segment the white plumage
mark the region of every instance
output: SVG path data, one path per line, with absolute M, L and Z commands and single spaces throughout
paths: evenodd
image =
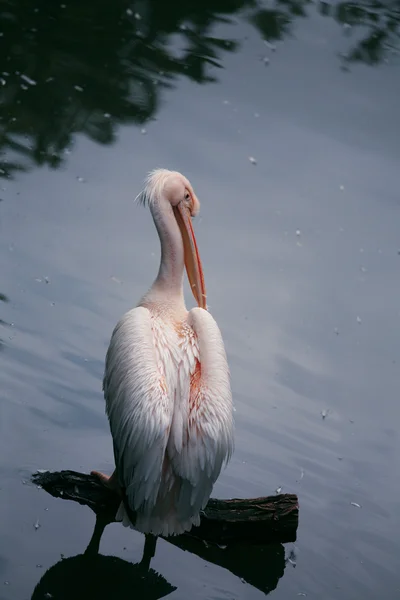
M 122 501 L 117 516 L 118 520 L 146 534 L 161 535 L 180 534 L 199 524 L 199 513 L 206 505 L 216 480 L 233 451 L 233 415 L 229 371 L 222 337 L 216 322 L 206 309 L 204 278 L 190 218 L 198 209 L 199 203 L 188 180 L 179 173 L 162 170 L 151 173 L 142 197 L 149 203 L 160 238 L 162 254 L 159 273 L 153 285 L 137 306 L 125 314 L 114 329 L 107 354 L 103 386 L 113 443 L 118 484 L 124 491 L 127 503 L 136 516 L 133 526 Z M 187 312 L 183 298 L 183 275 L 184 263 L 199 307 Z
M 199 523 L 199 512 L 206 504 L 224 462 L 230 458 L 233 448 L 231 397 L 227 364 L 221 335 L 213 317 L 203 309 L 193 309 L 179 330 L 141 306 L 128 312 L 118 324 L 113 334 L 107 356 L 104 389 L 114 446 L 116 465 L 120 483 L 125 489 L 130 507 L 137 512 L 135 528 L 142 532 L 163 535 L 179 534 Z M 130 524 L 122 503 L 118 518 L 125 517 L 124 524 Z

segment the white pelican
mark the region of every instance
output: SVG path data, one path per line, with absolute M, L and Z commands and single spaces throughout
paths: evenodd
M 125 525 L 147 534 L 146 541 L 155 540 L 152 536 L 181 534 L 200 522 L 200 512 L 206 505 L 222 467 L 230 459 L 234 444 L 232 399 L 228 366 L 223 342 L 219 328 L 206 308 L 206 294 L 202 267 L 191 219 L 199 211 L 199 202 L 188 179 L 178 172 L 158 168 L 150 173 L 139 199 L 150 208 L 161 241 L 161 263 L 154 283 L 135 308 L 128 311 L 116 325 L 107 351 L 103 388 L 113 442 L 116 469 L 110 477 L 93 470 L 103 483 L 119 491 L 123 499 L 116 517 Z M 188 312 L 185 305 L 183 291 L 184 265 L 198 306 Z

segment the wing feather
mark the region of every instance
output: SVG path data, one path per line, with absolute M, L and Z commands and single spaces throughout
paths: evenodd
M 114 445 L 115 460 L 120 484 L 125 488 L 129 504 L 135 510 L 141 509 L 145 514 L 150 513 L 156 502 L 161 480 L 163 460 L 171 425 L 173 410 L 173 401 L 170 397 L 166 379 L 160 368 L 154 342 L 150 312 L 146 308 L 137 307 L 125 314 L 117 325 L 113 333 L 107 355 L 103 386 L 106 403 L 106 411 L 109 419 Z
M 220 473 L 224 463 L 228 463 L 234 448 L 234 433 L 232 400 L 229 371 L 222 337 L 214 318 L 206 311 L 198 307 L 189 312 L 188 323 L 195 334 L 188 339 L 185 357 L 181 364 L 175 401 L 175 412 L 172 428 L 174 435 L 168 445 L 168 452 L 174 472 L 181 480 L 180 492 L 178 500 L 178 511 L 180 515 L 192 515 L 204 508 L 209 498 L 214 484 Z M 177 421 L 175 414 L 182 415 L 182 423 Z

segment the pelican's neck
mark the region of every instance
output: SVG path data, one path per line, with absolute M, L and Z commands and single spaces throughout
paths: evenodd
M 171 206 L 169 202 L 162 199 L 151 206 L 151 211 L 157 231 L 159 235 L 161 246 L 161 259 L 158 274 L 147 295 L 148 299 L 167 304 L 176 306 L 177 309 L 184 308 L 183 284 L 184 262 L 184 250 L 182 236 Z

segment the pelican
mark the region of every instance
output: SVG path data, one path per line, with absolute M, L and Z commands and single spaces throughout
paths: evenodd
M 161 242 L 161 261 L 156 279 L 136 307 L 128 311 L 120 320 L 113 331 L 106 358 L 103 388 L 114 450 L 115 470 L 110 477 L 97 471 L 91 471 L 105 485 L 117 491 L 122 499 L 116 518 L 125 525 L 146 534 L 146 544 L 153 539 L 153 557 L 157 537 L 181 534 L 200 524 L 200 511 L 205 507 L 222 468 L 230 459 L 234 446 L 233 412 L 229 370 L 223 340 L 217 324 L 207 309 L 203 269 L 191 220 L 199 211 L 200 203 L 188 179 L 179 172 L 158 169 L 150 172 L 138 200 L 150 209 Z M 185 305 L 183 290 L 183 277 L 185 266 L 192 292 L 198 306 L 188 311 Z

